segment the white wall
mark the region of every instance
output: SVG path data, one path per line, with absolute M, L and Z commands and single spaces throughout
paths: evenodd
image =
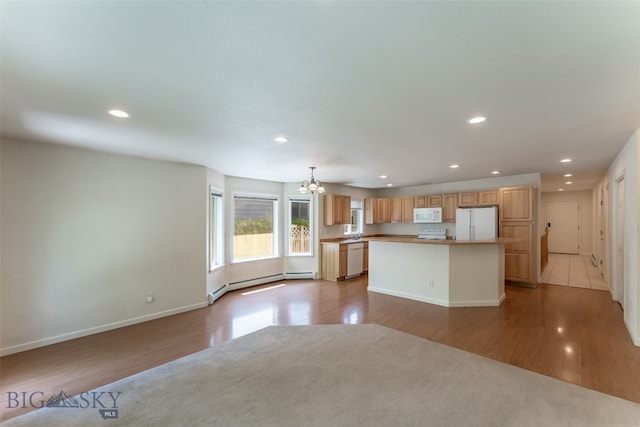
M 571 191 L 543 193 L 541 197 L 542 201 L 543 217 L 543 229 L 548 221 L 547 212 L 548 202 L 557 202 L 578 201 L 580 207 L 579 222 L 580 230 L 579 235 L 580 255 L 591 255 L 593 251 L 593 201 L 594 197 L 592 189 L 582 191 Z
M 607 245 L 608 249 L 607 259 L 610 273 L 607 278 L 612 287 L 613 299 L 620 300 L 620 290 L 615 282 L 616 272 L 616 264 L 615 260 L 616 252 L 615 244 L 616 228 L 616 208 L 615 204 L 616 196 L 616 182 L 620 176 L 624 176 L 625 185 L 624 224 L 624 267 L 624 321 L 636 345 L 640 345 L 640 317 L 638 310 L 640 303 L 639 297 L 638 266 L 640 262 L 638 249 L 640 212 L 638 204 L 640 187 L 638 180 L 638 174 L 640 135 L 640 129 L 636 131 L 611 164 L 608 171 L 609 195 L 609 224 Z
M 192 309 L 206 305 L 205 272 L 206 217 L 206 169 L 202 167 L 134 158 L 63 146 L 10 140 L 1 140 L 1 236 L 1 352 L 6 354 Z M 146 298 L 152 292 L 155 301 L 148 305 Z

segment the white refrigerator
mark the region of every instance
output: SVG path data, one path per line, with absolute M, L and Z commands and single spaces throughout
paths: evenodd
M 484 240 L 497 238 L 498 234 L 498 213 L 496 205 L 491 207 L 473 208 L 458 208 L 456 212 L 456 240 Z

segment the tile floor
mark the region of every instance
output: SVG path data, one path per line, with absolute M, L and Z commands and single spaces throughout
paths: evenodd
M 585 255 L 574 255 L 549 253 L 549 261 L 542 274 L 542 283 L 600 290 L 609 290 L 609 286 L 600 273 L 597 267 L 593 266 L 590 257 Z

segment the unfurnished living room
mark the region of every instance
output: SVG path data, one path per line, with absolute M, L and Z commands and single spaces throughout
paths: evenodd
M 638 173 L 640 135 L 640 1 L 559 2 L 311 1 L 233 2 L 211 1 L 5 1 L 0 4 L 0 424 L 8 426 L 165 425 L 276 426 L 366 425 L 635 426 L 640 425 L 640 318 Z

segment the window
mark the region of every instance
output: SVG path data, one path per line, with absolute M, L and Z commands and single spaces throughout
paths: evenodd
M 223 216 L 222 201 L 222 193 L 210 187 L 209 208 L 209 271 L 211 271 L 218 266 L 223 264 L 223 233 L 222 220 Z
M 288 201 L 289 221 L 288 244 L 288 255 L 312 255 L 312 243 L 311 232 L 312 228 L 311 219 L 311 202 L 310 198 L 290 198 Z
M 233 257 L 234 261 L 239 261 L 264 258 L 277 256 L 277 231 L 276 227 L 277 209 L 277 196 L 252 196 L 234 195 L 234 230 Z
M 363 231 L 363 210 L 362 206 L 363 204 L 362 200 L 351 200 L 351 217 L 350 224 L 344 224 L 344 234 L 361 234 Z

